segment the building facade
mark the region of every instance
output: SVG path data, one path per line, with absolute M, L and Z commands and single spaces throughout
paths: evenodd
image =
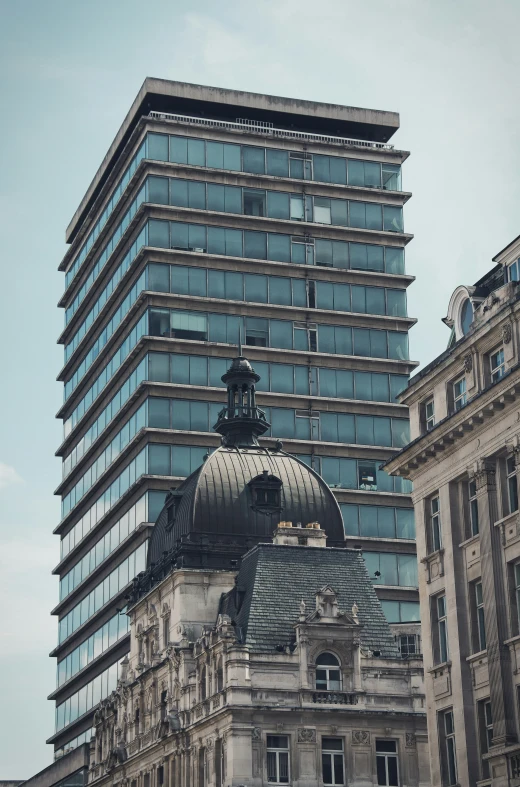
M 277 445 L 268 449 L 257 441 L 269 426 L 255 400 L 258 377 L 247 360 L 239 356 L 224 377 L 228 390 L 227 406 L 220 412 L 216 427 L 223 444 L 168 497 L 150 538 L 147 569 L 134 580 L 129 598 L 130 656 L 123 660 L 117 688 L 96 709 L 90 752 L 89 784 L 143 787 L 237 787 L 241 785 L 383 785 L 394 787 L 429 784 L 422 659 L 417 656 L 403 660 L 384 614 L 360 550 L 345 549 L 342 514 L 333 493 L 313 470 Z
M 460 286 L 453 292 L 445 322 L 453 331 L 448 349 L 412 379 L 400 400 L 410 407 L 412 443 L 386 464 L 387 470 L 412 480 L 417 529 L 421 610 L 432 780 L 432 785 L 520 785 L 520 682 L 518 671 L 520 652 L 520 534 L 517 469 L 520 446 L 518 395 L 520 388 L 520 304 L 518 291 L 520 242 L 518 238 L 495 257 L 495 267 L 472 287 Z
M 410 195 L 401 188 L 401 165 L 408 155 L 387 143 L 400 124 L 395 114 L 147 79 L 67 230 L 68 250 L 59 268 L 65 273 L 65 328 L 59 340 L 65 347 L 65 364 L 58 378 L 64 382 L 64 440 L 57 452 L 63 459 L 62 519 L 56 529 L 61 541 L 59 602 L 53 611 L 59 618 L 59 641 L 52 655 L 57 658 L 56 729 L 51 738 L 57 757 L 90 739 L 94 708 L 117 684 L 119 666 L 131 643 L 124 601 L 132 578 L 146 566 L 147 542 L 168 489 L 181 483 L 220 442 L 210 430 L 226 397 L 221 378 L 241 341 L 261 377 L 258 400 L 271 426 L 262 443 L 273 446 L 277 439 L 326 478 L 342 508 L 348 542 L 365 550 L 369 570 L 405 652 L 417 652 L 418 603 L 413 514 L 408 481 L 379 471 L 380 462 L 408 441 L 407 409 L 395 400 L 414 365 L 408 357 L 406 289 L 413 279 L 405 273 L 404 248 L 412 236 L 404 232 L 402 209 Z

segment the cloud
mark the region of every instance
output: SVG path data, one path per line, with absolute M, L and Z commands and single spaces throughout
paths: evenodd
M 0 489 L 6 488 L 15 484 L 23 482 L 23 480 L 18 474 L 14 468 L 4 463 L 0 462 Z

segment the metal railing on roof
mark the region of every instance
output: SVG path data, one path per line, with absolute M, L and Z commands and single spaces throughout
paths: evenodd
M 386 150 L 393 150 L 394 146 L 388 144 L 351 138 L 345 138 L 286 129 L 278 129 L 268 122 L 247 120 L 227 121 L 151 111 L 147 117 L 155 119 L 200 126 L 204 126 L 241 131 L 243 133 L 253 133 L 277 137 L 294 138 L 308 141 L 345 146 L 353 146 Z

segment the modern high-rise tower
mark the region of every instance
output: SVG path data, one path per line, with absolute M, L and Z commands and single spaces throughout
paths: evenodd
M 65 347 L 65 364 L 58 378 L 64 382 L 64 439 L 57 453 L 63 458 L 62 519 L 56 530 L 61 540 L 60 581 L 58 645 L 51 655 L 57 657 L 56 728 L 51 740 L 58 756 L 89 739 L 95 705 L 116 685 L 118 665 L 130 647 L 124 597 L 134 576 L 145 567 L 147 540 L 167 492 L 196 468 L 221 439 L 211 430 L 226 399 L 222 378 L 241 341 L 260 379 L 257 400 L 271 426 L 264 444 L 283 439 L 285 448 L 319 471 L 338 496 L 350 545 L 362 548 L 387 616 L 400 640 L 403 655 L 417 650 L 418 603 L 413 514 L 408 482 L 380 471 L 380 463 L 408 441 L 408 412 L 396 399 L 415 364 L 409 360 L 406 290 L 413 278 L 405 274 L 405 246 L 412 237 L 404 232 L 403 207 L 410 195 L 401 188 L 401 165 L 408 155 L 387 143 L 399 126 L 398 114 L 146 79 L 66 232 L 70 246 L 59 268 L 65 272 L 65 328 L 59 340 Z

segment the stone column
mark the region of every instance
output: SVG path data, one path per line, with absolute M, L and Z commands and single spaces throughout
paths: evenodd
M 510 649 L 503 643 L 508 637 L 507 621 L 508 617 L 501 537 L 500 529 L 493 524 L 499 519 L 498 512 L 496 488 L 496 462 L 489 460 L 479 460 L 475 477 L 477 489 L 479 516 L 481 568 L 488 666 L 493 727 L 493 746 L 504 745 L 516 741 L 514 694 L 512 679 Z

